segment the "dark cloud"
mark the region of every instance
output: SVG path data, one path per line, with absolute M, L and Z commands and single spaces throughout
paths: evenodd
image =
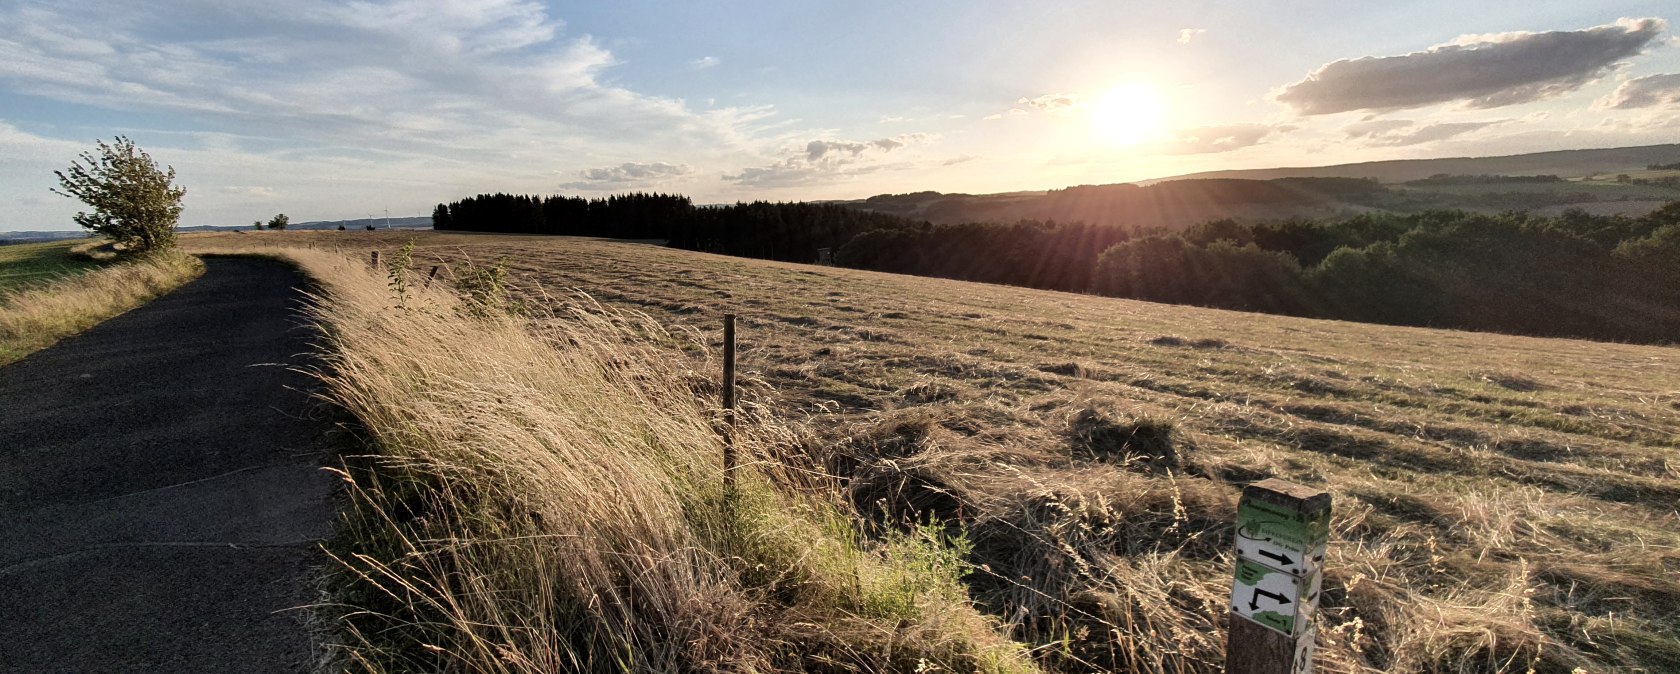
M 1160 149 L 1163 154 L 1203 154 L 1227 152 L 1259 144 L 1267 137 L 1274 133 L 1287 133 L 1297 127 L 1252 123 L 1242 123 L 1196 127 L 1173 131 L 1173 138 L 1162 145 Z
M 1571 92 L 1605 74 L 1622 60 L 1639 54 L 1667 28 L 1665 20 L 1646 17 L 1575 31 L 1468 36 L 1453 43 L 1401 56 L 1342 59 L 1323 66 L 1301 81 L 1286 87 L 1276 98 L 1302 114 L 1313 115 L 1359 110 L 1391 110 L 1464 100 L 1471 108 L 1490 108 L 1539 100 Z
M 1598 101 L 1597 105 L 1602 108 L 1627 109 L 1661 106 L 1673 106 L 1680 105 L 1680 73 L 1654 75 L 1632 79 L 1621 83 L 1614 92 Z
M 899 148 L 932 140 L 935 136 L 925 133 L 910 133 L 868 141 L 832 140 L 813 140 L 806 143 L 802 150 L 792 153 L 784 159 L 768 166 L 743 168 L 739 174 L 721 176 L 725 180 L 743 185 L 770 187 L 795 185 L 840 176 L 857 175 L 876 171 L 883 167 L 878 163 L 859 164 L 869 160 L 868 154 L 885 154 Z
M 692 173 L 693 169 L 685 164 L 671 164 L 660 162 L 651 163 L 626 163 L 612 167 L 587 169 L 577 172 L 582 181 L 563 184 L 564 188 L 583 189 L 622 186 L 632 184 L 650 182 L 683 176 Z

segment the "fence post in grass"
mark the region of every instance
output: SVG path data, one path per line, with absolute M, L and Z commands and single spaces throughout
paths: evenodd
M 727 493 L 732 493 L 735 485 L 734 471 L 736 467 L 736 460 L 734 442 L 734 432 L 736 416 L 736 393 L 735 389 L 736 343 L 735 336 L 736 314 L 724 314 L 722 404 L 725 417 L 725 424 L 723 450 L 723 482 Z
M 1238 508 L 1236 534 L 1236 567 L 1231 600 L 1225 673 L 1230 674 L 1307 674 L 1311 673 L 1316 630 L 1311 617 L 1319 601 L 1332 498 L 1328 492 L 1276 479 L 1267 479 L 1245 487 Z
M 377 269 L 379 266 L 380 254 L 378 250 L 373 250 L 371 253 L 371 258 L 370 267 Z
M 429 287 L 438 273 L 439 269 L 439 265 L 433 265 L 431 267 L 426 280 L 425 286 Z

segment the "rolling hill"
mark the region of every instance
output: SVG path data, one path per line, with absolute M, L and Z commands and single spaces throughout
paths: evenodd
M 1413 212 L 1434 209 L 1461 209 L 1486 212 L 1584 207 L 1597 213 L 1643 214 L 1680 197 L 1680 188 L 1601 179 L 1618 174 L 1646 174 L 1646 166 L 1680 161 L 1680 144 L 1624 148 L 1558 151 L 1498 157 L 1382 161 L 1319 167 L 1255 169 L 1207 172 L 1145 181 L 1135 184 L 1085 185 L 1044 192 L 1018 192 L 978 195 L 931 192 L 882 195 L 840 203 L 857 208 L 931 221 L 937 224 L 1031 220 L 1079 221 L 1094 224 L 1180 229 L 1208 220 L 1226 218 L 1248 221 L 1332 217 L 1368 211 Z M 1469 176 L 1558 176 L 1564 180 L 1538 187 L 1493 183 L 1465 185 L 1419 185 L 1406 183 L 1440 175 Z

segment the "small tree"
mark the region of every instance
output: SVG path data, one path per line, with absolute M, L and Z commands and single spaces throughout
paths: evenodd
M 258 220 L 253 220 L 253 226 L 254 230 L 258 230 L 259 231 L 263 229 L 263 225 L 262 221 Z
M 267 227 L 272 230 L 285 230 L 289 223 L 289 219 L 284 213 L 275 215 L 267 224 Z
M 78 212 L 73 220 L 80 225 L 140 253 L 163 250 L 173 246 L 185 189 L 173 184 L 175 173 L 171 166 L 161 171 L 151 157 L 126 137 L 118 136 L 109 144 L 99 140 L 96 152 L 85 152 L 65 171 L 54 171 L 61 185 L 52 192 L 78 199 L 90 206 L 92 212 Z

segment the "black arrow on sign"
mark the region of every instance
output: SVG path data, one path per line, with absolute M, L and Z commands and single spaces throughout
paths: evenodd
M 1250 609 L 1254 611 L 1259 610 L 1258 599 L 1260 596 L 1264 596 L 1281 605 L 1286 605 L 1292 603 L 1286 596 L 1255 588 L 1250 603 Z
M 1264 549 L 1256 551 L 1258 555 L 1272 559 L 1284 566 L 1289 566 L 1295 564 L 1294 560 L 1286 555 L 1276 554 Z

